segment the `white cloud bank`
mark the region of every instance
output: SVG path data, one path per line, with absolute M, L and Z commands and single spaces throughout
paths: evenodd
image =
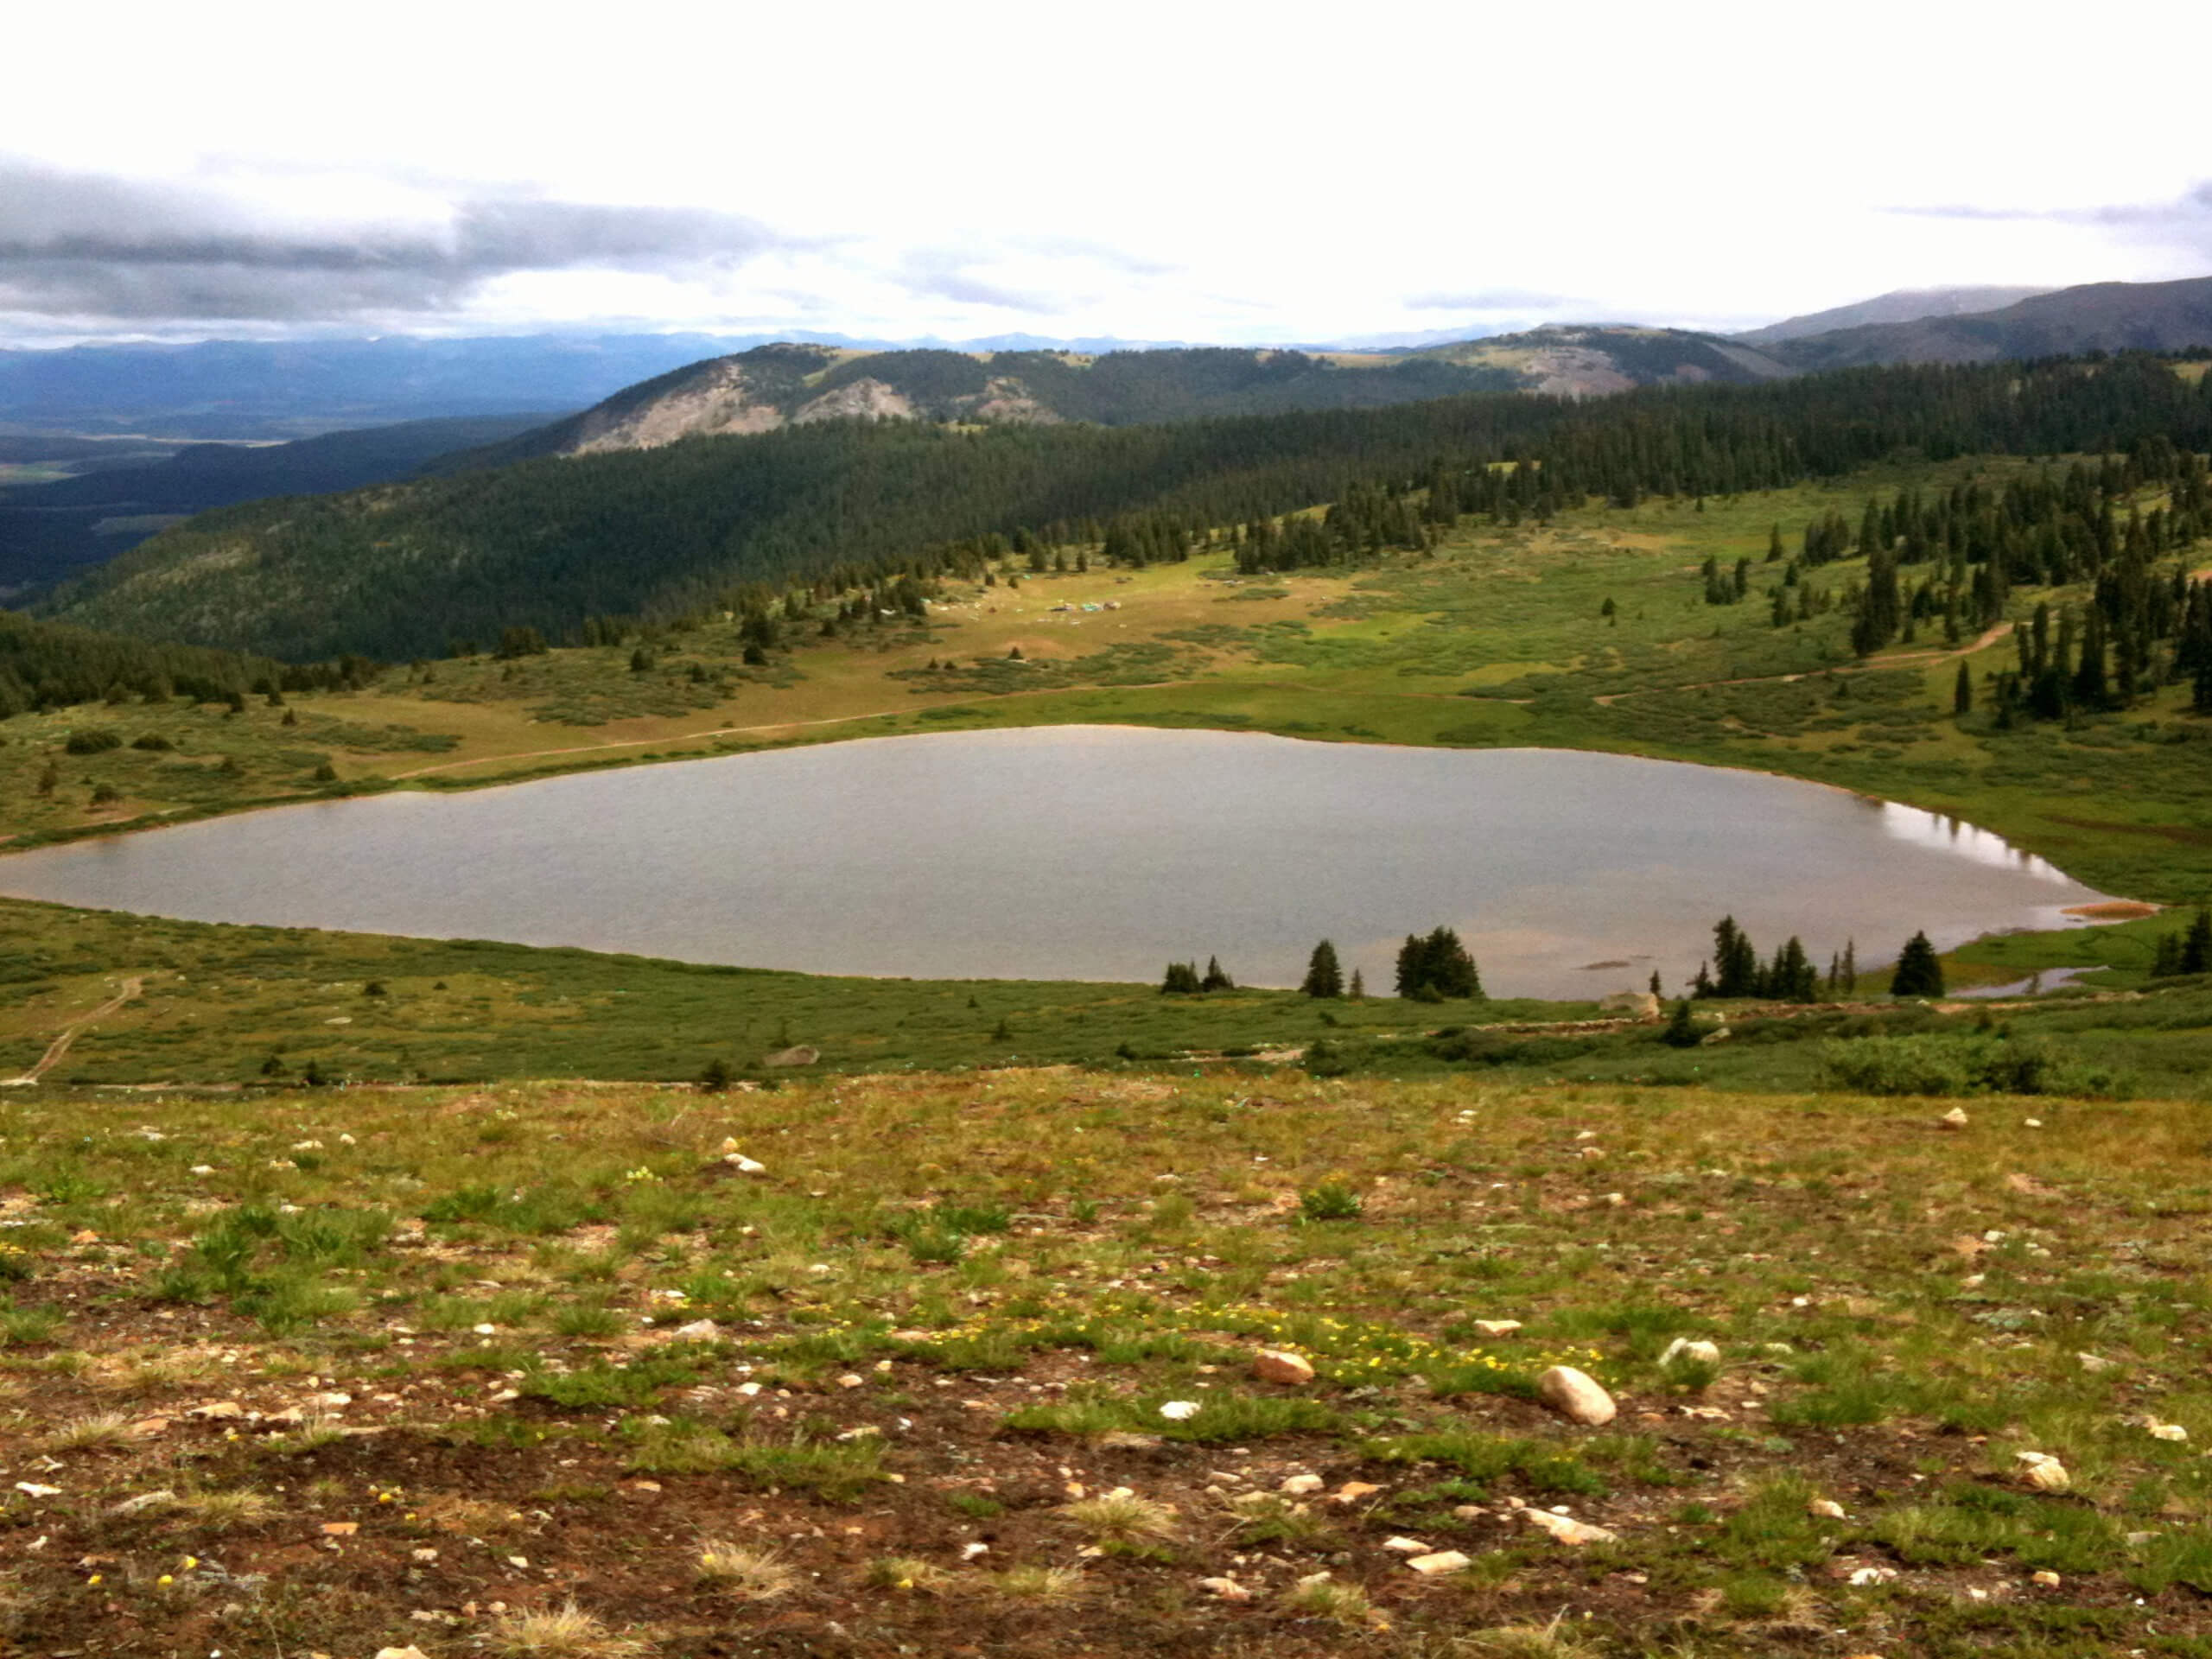
M 0 335 L 20 338 L 402 328 L 455 333 L 560 326 L 819 331 L 893 338 L 1014 333 L 1261 342 L 1604 317 L 1733 327 L 1910 285 L 2161 279 L 2212 272 L 2212 162 L 2186 90 L 2086 67 L 2069 33 L 1983 5 L 1429 7 L 1389 0 L 1357 9 L 1208 4 L 576 8 L 399 4 L 363 10 L 211 2 L 198 8 L 124 4 L 10 20 L 10 95 L 0 107 Z M 2201 60 L 2212 33 L 2205 8 L 2156 8 L 2128 26 L 2171 64 Z

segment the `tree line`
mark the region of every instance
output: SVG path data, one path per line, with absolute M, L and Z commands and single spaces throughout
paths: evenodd
M 198 646 L 165 644 L 35 619 L 18 613 L 0 609 L 0 719 L 95 702 L 227 702 L 242 707 L 245 696 L 362 686 L 379 673 L 377 665 L 361 656 L 311 664 L 287 664 L 266 658 Z

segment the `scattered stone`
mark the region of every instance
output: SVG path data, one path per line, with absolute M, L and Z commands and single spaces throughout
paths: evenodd
M 15 1490 L 34 1498 L 43 1498 L 60 1496 L 63 1489 L 55 1486 L 27 1481 L 16 1483 Z
M 1381 1548 L 1386 1550 L 1409 1555 L 1419 1555 L 1431 1553 L 1431 1547 L 1425 1542 L 1402 1536 L 1393 1536 L 1383 1542 Z
M 1324 1489 L 1325 1484 L 1320 1476 L 1310 1473 L 1300 1473 L 1287 1478 L 1280 1484 L 1279 1491 L 1288 1496 L 1304 1496 L 1319 1492 Z
M 171 1489 L 159 1489 L 127 1498 L 111 1506 L 108 1512 L 111 1516 L 135 1516 L 149 1510 L 168 1507 L 177 1503 L 176 1494 Z
M 2043 1120 L 2032 1117 L 2023 1119 L 2024 1127 L 2035 1129 L 2039 1129 L 2044 1127 Z
M 245 1408 L 235 1401 L 219 1400 L 204 1402 L 190 1408 L 188 1414 L 194 1417 L 211 1421 L 232 1420 L 242 1418 L 245 1415 Z
M 1701 1038 L 1700 1046 L 1712 1046 L 1732 1040 L 1733 1030 L 1723 1024 Z
M 1437 1575 L 1461 1571 L 1471 1565 L 1471 1559 L 1460 1552 L 1449 1550 L 1417 1555 L 1408 1559 L 1407 1565 L 1414 1572 L 1425 1575 Z
M 721 1335 L 720 1328 L 712 1319 L 702 1319 L 677 1327 L 672 1334 L 675 1338 L 686 1340 L 709 1341 L 716 1340 Z
M 815 1065 L 820 1058 L 819 1051 L 813 1046 L 800 1045 L 777 1051 L 764 1057 L 761 1064 L 766 1067 L 797 1067 Z
M 2155 1422 L 2147 1426 L 2148 1433 L 2154 1438 L 2168 1441 L 2186 1441 L 2189 1437 L 2187 1430 L 2183 1425 Z
M 1129 1431 L 1118 1430 L 1109 1432 L 1101 1437 L 1098 1443 L 1102 1449 L 1141 1452 L 1158 1451 L 1164 1444 L 1160 1436 Z
M 1579 1425 L 1599 1427 L 1612 1421 L 1618 1412 L 1615 1402 L 1596 1381 L 1576 1368 L 1554 1365 L 1538 1378 L 1538 1397 L 1544 1405 Z
M 2070 1475 L 2056 1458 L 2042 1452 L 2023 1451 L 2015 1454 L 2017 1459 L 2024 1465 L 2023 1475 L 2027 1483 L 2039 1491 L 2054 1494 L 2065 1493 L 2070 1490 Z
M 1649 992 L 1623 991 L 1610 995 L 1601 1000 L 1599 1006 L 1601 1012 L 1622 1015 L 1637 1020 L 1656 1020 L 1661 1017 L 1660 999 Z
M 1522 1328 L 1522 1322 L 1514 1319 L 1477 1319 L 1473 1326 L 1479 1334 L 1491 1337 L 1506 1336 L 1517 1332 Z
M 1332 1497 L 1332 1501 L 1341 1505 L 1348 1505 L 1376 1494 L 1382 1490 L 1380 1485 L 1357 1481 L 1347 1481 L 1342 1484 Z
M 1313 1381 L 1316 1374 L 1313 1366 L 1302 1356 L 1285 1351 L 1265 1351 L 1257 1355 L 1252 1364 L 1252 1375 L 1258 1381 L 1293 1386 L 1302 1386 Z
M 1548 1533 L 1557 1541 L 1576 1547 L 1618 1541 L 1618 1535 L 1608 1529 L 1580 1522 L 1562 1514 L 1531 1508 L 1522 1512 L 1529 1522 Z
M 2038 1586 L 2049 1588 L 2058 1588 L 2062 1583 L 2061 1576 L 2055 1572 L 2048 1570 L 2039 1570 L 2031 1574 L 2031 1582 Z
M 1834 1500 L 1824 1498 L 1815 1498 L 1807 1503 L 1807 1513 L 1813 1517 L 1839 1520 L 1847 1518 L 1846 1511 L 1840 1504 Z
M 1894 1580 L 1897 1576 L 1897 1568 L 1878 1566 L 1865 1566 L 1853 1570 L 1847 1581 L 1853 1586 L 1863 1587 L 1878 1585 Z
M 1199 1402 L 1186 1401 L 1173 1401 L 1163 1403 L 1159 1408 L 1159 1415 L 1172 1421 L 1185 1421 L 1196 1415 L 1201 1408 Z
M 1660 1363 L 1663 1369 L 1679 1360 L 1693 1363 L 1718 1364 L 1721 1357 L 1717 1345 L 1708 1341 L 1689 1339 L 1677 1337 L 1661 1355 Z
M 1236 1602 L 1246 1601 L 1251 1599 L 1252 1591 L 1231 1579 L 1224 1577 L 1212 1577 L 1199 1580 L 1199 1586 L 1217 1599 Z
M 372 1659 L 429 1659 L 417 1646 L 410 1645 L 405 1647 L 387 1647 L 378 1649 Z
M 334 1538 L 353 1536 L 358 1534 L 360 1522 L 350 1521 L 321 1523 L 321 1530 L 323 1535 Z
M 1969 1125 L 1971 1120 L 1962 1107 L 1955 1107 L 1937 1120 L 1942 1128 L 1955 1130 L 1962 1129 Z
M 2117 1369 L 2119 1362 L 2088 1352 L 2077 1352 L 2075 1357 L 2082 1369 L 2094 1374 Z
M 841 1389 L 859 1389 L 865 1385 L 865 1379 L 857 1374 L 847 1373 L 842 1375 L 836 1379 L 837 1384 Z

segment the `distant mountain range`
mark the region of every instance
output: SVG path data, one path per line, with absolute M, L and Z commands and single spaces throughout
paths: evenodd
M 1961 315 L 1929 315 L 1913 320 L 1834 330 L 1784 341 L 1772 349 L 1798 372 L 1885 363 L 1968 363 L 2127 350 L 2174 351 L 2212 346 L 2212 276 L 2151 284 L 2099 283 L 2050 291 L 1991 311 Z
M 1551 328 L 1410 352 L 1351 353 L 1220 347 L 1165 348 L 1095 355 L 1058 351 L 854 350 L 782 342 L 697 363 L 624 391 L 575 416 L 484 451 L 443 460 L 442 471 L 553 455 L 652 448 L 688 437 L 747 435 L 845 417 L 906 418 L 938 423 L 1040 424 L 1080 422 L 1113 426 L 1309 410 L 1378 407 L 1468 392 L 1529 391 L 1590 396 L 1645 384 L 1769 380 L 1789 372 L 1779 360 L 1731 341 L 1681 331 L 1614 327 Z
M 1770 346 L 1824 333 L 1872 325 L 1904 323 L 1924 318 L 1956 316 L 1993 311 L 2053 289 L 2038 287 L 1977 286 L 1895 290 L 1866 301 L 1791 318 L 1730 337 L 1748 345 Z
M 925 414 L 963 406 L 989 419 L 1079 419 L 1112 423 L 1289 408 L 1352 406 L 1490 388 L 1590 394 L 1654 382 L 1752 378 L 1869 362 L 1968 360 L 2136 346 L 2171 349 L 2212 343 L 2212 278 L 2152 284 L 2107 283 L 2046 292 L 2024 287 L 1906 289 L 1732 336 L 1599 322 L 1383 346 L 1268 350 L 1010 334 L 950 344 L 932 340 L 895 345 L 837 335 L 621 334 L 90 345 L 56 350 L 0 350 L 0 435 L 39 432 L 173 439 L 288 439 L 404 421 L 590 408 L 673 373 L 735 423 L 804 420 L 841 408 L 817 399 L 864 379 L 889 390 L 854 395 Z M 812 353 L 798 378 L 817 377 L 810 391 L 754 352 L 776 344 Z M 712 359 L 746 364 L 745 387 L 710 388 L 702 365 Z M 993 392 L 992 382 L 1020 382 L 1019 391 Z

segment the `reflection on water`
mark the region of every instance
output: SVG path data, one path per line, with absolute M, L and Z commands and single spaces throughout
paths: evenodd
M 1440 750 L 1307 742 L 1251 734 L 1056 727 L 861 741 L 569 777 L 450 796 L 408 791 L 267 811 L 0 858 L 0 893 L 186 918 L 512 940 L 829 973 L 1155 980 L 1166 961 L 1216 955 L 1241 982 L 1294 985 L 1314 941 L 1325 937 L 1379 990 L 1404 934 L 1449 923 L 1469 942 L 1492 994 L 1588 996 L 1643 985 L 1655 967 L 1672 990 L 1694 973 L 1719 916 L 1732 912 L 1766 954 L 1795 933 L 1821 964 L 1852 940 L 1863 963 L 1887 958 L 1918 928 L 1945 948 L 1992 929 L 2067 925 L 2062 908 L 2101 897 L 1973 826 L 1765 774 L 1576 752 Z
M 2041 857 L 2014 847 L 1991 831 L 1957 818 L 1888 801 L 1875 801 L 1884 831 L 1891 836 L 1919 845 L 1937 848 L 1953 854 L 2055 883 L 2072 886 L 2072 879 Z

